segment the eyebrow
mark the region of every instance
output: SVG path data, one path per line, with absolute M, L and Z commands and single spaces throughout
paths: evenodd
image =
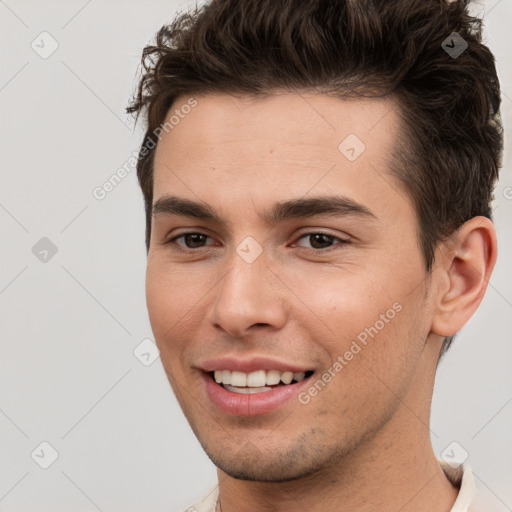
M 283 202 L 276 202 L 269 211 L 260 213 L 259 217 L 268 225 L 274 225 L 286 219 L 303 219 L 323 215 L 340 217 L 347 216 L 356 216 L 369 219 L 377 220 L 377 216 L 365 206 L 345 196 L 317 196 L 306 198 L 293 199 Z M 152 212 L 154 216 L 165 215 L 172 215 L 210 221 L 223 225 L 228 225 L 208 204 L 170 195 L 163 195 L 154 203 Z

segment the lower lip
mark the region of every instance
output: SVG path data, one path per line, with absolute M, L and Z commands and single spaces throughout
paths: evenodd
M 248 394 L 243 394 L 229 391 L 217 383 L 205 372 L 203 372 L 203 379 L 205 383 L 207 394 L 214 405 L 223 412 L 229 414 L 243 416 L 252 416 L 271 412 L 282 406 L 288 401 L 297 396 L 300 391 L 309 383 L 311 376 L 298 383 L 280 386 L 264 392 Z

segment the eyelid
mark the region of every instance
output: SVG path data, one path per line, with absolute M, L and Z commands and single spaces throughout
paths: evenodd
M 340 236 L 330 233 L 326 230 L 318 227 L 317 230 L 311 230 L 297 235 L 294 244 L 303 239 L 313 235 L 324 235 L 338 241 L 339 243 L 330 247 L 322 249 L 309 248 L 300 246 L 306 253 L 311 254 L 311 253 L 318 254 L 326 253 L 337 249 L 339 245 L 344 245 L 351 242 L 348 238 L 344 238 Z M 188 235 L 195 234 L 204 236 L 213 240 L 213 237 L 201 231 L 186 231 L 175 235 L 159 243 L 162 245 L 174 244 L 177 248 L 178 251 L 187 252 L 197 252 L 212 246 L 208 246 L 196 248 L 190 248 L 177 244 L 176 240 Z
M 163 241 L 159 242 L 162 245 L 166 245 L 173 244 L 185 251 L 196 251 L 199 249 L 205 249 L 203 247 L 196 249 L 187 248 L 187 247 L 176 244 L 175 243 L 176 240 L 185 236 L 193 234 L 201 235 L 211 239 L 213 239 L 213 237 L 201 231 L 186 231 L 181 233 L 174 235 L 172 237 L 164 239 Z
M 321 229 L 315 231 L 310 231 L 300 234 L 294 243 L 295 244 L 300 240 L 309 236 L 316 235 L 324 235 L 329 237 L 333 239 L 334 245 L 326 248 L 320 249 L 301 247 L 307 254 L 312 254 L 321 255 L 321 254 L 340 249 L 340 245 L 342 246 L 350 243 L 352 241 L 350 239 L 341 237 L 333 234 Z M 334 242 L 338 241 L 338 243 Z
M 307 235 L 311 235 L 320 234 L 325 235 L 342 240 L 348 240 L 352 237 L 346 233 L 334 233 L 329 230 L 329 228 L 321 228 L 311 227 L 307 226 L 307 231 L 298 232 L 295 236 L 300 238 Z

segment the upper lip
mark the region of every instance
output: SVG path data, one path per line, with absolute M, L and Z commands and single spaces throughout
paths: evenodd
M 288 362 L 271 359 L 264 357 L 253 357 L 249 359 L 240 359 L 233 357 L 223 357 L 209 360 L 203 363 L 199 367 L 204 371 L 209 372 L 217 370 L 223 370 L 238 371 L 248 373 L 259 370 L 271 370 L 288 371 L 296 373 L 309 371 L 312 368 L 301 365 L 291 364 Z

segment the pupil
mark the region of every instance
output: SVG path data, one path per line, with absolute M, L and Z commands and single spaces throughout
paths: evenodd
M 312 239 L 312 243 L 311 245 L 315 248 L 324 248 L 322 247 L 316 247 L 318 239 L 319 240 L 320 238 L 320 244 L 322 243 L 321 241 L 322 237 L 324 241 L 326 241 L 327 245 L 329 245 L 331 241 L 331 237 L 329 235 L 321 234 L 313 234 L 315 235 L 311 235 Z M 313 244 L 313 240 L 315 241 Z
M 194 245 L 195 243 L 196 242 L 199 244 L 201 244 L 201 240 L 198 241 L 198 237 L 199 239 L 201 238 L 205 236 L 206 235 L 198 234 L 189 234 L 185 235 L 186 244 L 189 248 L 198 247 L 197 246 L 199 245 Z M 189 241 L 192 239 L 193 240 L 192 243 L 192 247 L 190 243 L 189 245 Z

